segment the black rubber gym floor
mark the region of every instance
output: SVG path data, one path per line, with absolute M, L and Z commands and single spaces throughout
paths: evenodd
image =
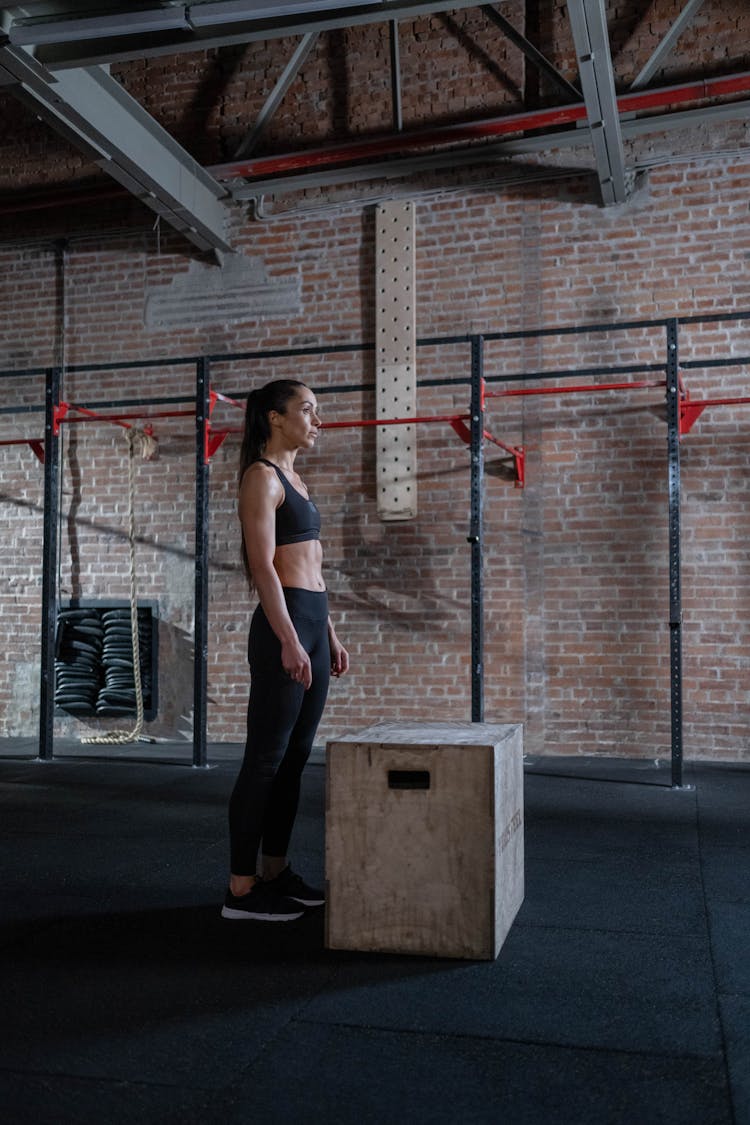
M 66 751 L 47 764 L 32 760 L 33 744 L 7 741 L 1 748 L 0 1118 L 9 1125 L 87 1123 L 321 1123 L 325 1125 L 504 1125 L 746 1125 L 750 1120 L 750 765 L 697 765 L 686 768 L 686 790 L 671 790 L 668 765 L 600 759 L 540 758 L 526 764 L 526 900 L 496 962 L 472 962 L 324 950 L 322 909 L 290 924 L 231 923 L 218 917 L 226 880 L 225 806 L 237 767 L 236 748 L 210 747 L 211 769 L 192 770 L 186 748 Z M 312 882 L 323 878 L 324 768 L 310 764 L 292 853 L 295 864 Z

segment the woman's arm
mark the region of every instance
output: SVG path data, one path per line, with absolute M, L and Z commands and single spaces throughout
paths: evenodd
M 335 678 L 347 672 L 349 668 L 349 656 L 347 651 L 338 639 L 330 617 L 328 619 L 328 630 L 329 642 L 331 653 L 331 673 Z
M 280 641 L 282 666 L 288 675 L 308 689 L 312 681 L 310 658 L 301 645 L 288 612 L 280 580 L 273 564 L 276 547 L 275 540 L 275 511 L 283 496 L 283 488 L 274 471 L 264 465 L 255 465 L 246 470 L 241 483 L 239 497 L 239 513 L 249 566 L 261 605 L 272 629 Z

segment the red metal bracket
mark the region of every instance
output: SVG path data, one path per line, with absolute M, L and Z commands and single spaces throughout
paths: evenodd
M 705 409 L 708 404 L 707 402 L 692 402 L 686 399 L 680 402 L 679 419 L 679 433 L 680 437 L 689 433 L 693 426 Z
M 451 420 L 450 426 L 454 431 L 466 444 L 470 444 L 471 438 L 470 430 L 462 419 L 457 417 Z
M 205 444 L 205 463 L 208 464 L 213 456 L 219 449 L 230 432 L 233 432 L 229 429 L 213 429 L 209 423 L 206 423 Z
M 70 408 L 69 404 L 65 402 L 61 402 L 55 406 L 53 412 L 53 435 L 58 437 L 60 423 L 64 420 Z
M 525 484 L 525 447 L 520 447 L 510 446 L 497 439 L 488 431 L 484 431 L 484 435 L 485 439 L 493 443 L 513 456 L 515 475 L 515 487 L 519 488 L 523 488 Z
M 525 451 L 524 447 L 511 446 L 494 437 L 489 431 L 483 430 L 483 437 L 514 457 L 515 487 L 523 488 L 525 483 Z M 455 433 L 468 445 L 471 441 L 471 433 L 469 429 L 461 418 L 453 418 L 450 424 Z
M 243 404 L 210 388 L 208 398 L 208 419 L 205 424 L 204 439 L 204 463 L 209 464 L 211 459 L 221 446 L 229 433 L 241 432 L 237 427 L 226 427 L 219 429 L 213 429 L 210 420 L 217 402 L 223 402 L 244 411 Z
M 236 400 L 213 390 L 210 390 L 209 395 L 209 417 L 217 401 L 220 401 L 230 405 L 240 410 L 245 410 L 245 406 Z

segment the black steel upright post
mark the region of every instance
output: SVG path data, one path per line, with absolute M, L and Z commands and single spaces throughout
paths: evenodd
M 483 336 L 474 336 L 471 342 L 471 398 L 470 402 L 471 464 L 470 489 L 470 531 L 468 539 L 471 549 L 471 712 L 472 722 L 482 722 L 484 718 L 484 622 L 483 599 L 483 457 L 484 419 Z
M 39 759 L 51 760 L 53 756 L 54 697 L 55 691 L 55 651 L 57 620 L 57 592 L 60 464 L 59 457 L 59 438 L 57 430 L 57 409 L 59 404 L 62 368 L 56 367 L 46 371 L 45 404 L 44 492 L 41 634 L 40 719 L 39 736 Z
M 673 787 L 682 787 L 683 781 L 682 710 L 682 616 L 680 564 L 681 560 L 680 497 L 680 398 L 678 340 L 678 322 L 674 318 L 667 321 L 667 367 L 666 390 L 668 449 L 669 534 L 669 595 L 671 730 L 671 778 Z
M 207 431 L 209 420 L 209 360 L 203 356 L 197 361 L 196 372 L 196 486 L 195 509 L 195 587 L 194 610 L 194 696 L 193 719 L 193 767 L 207 767 L 207 669 L 208 647 L 208 529 L 209 465 L 207 445 Z

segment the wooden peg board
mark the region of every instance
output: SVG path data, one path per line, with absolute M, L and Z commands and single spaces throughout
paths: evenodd
M 376 218 L 376 356 L 376 418 L 400 418 L 416 416 L 415 216 L 413 202 L 394 201 L 378 206 Z M 407 520 L 417 516 L 417 479 L 416 430 L 411 424 L 377 428 L 377 473 L 378 513 L 382 520 Z

